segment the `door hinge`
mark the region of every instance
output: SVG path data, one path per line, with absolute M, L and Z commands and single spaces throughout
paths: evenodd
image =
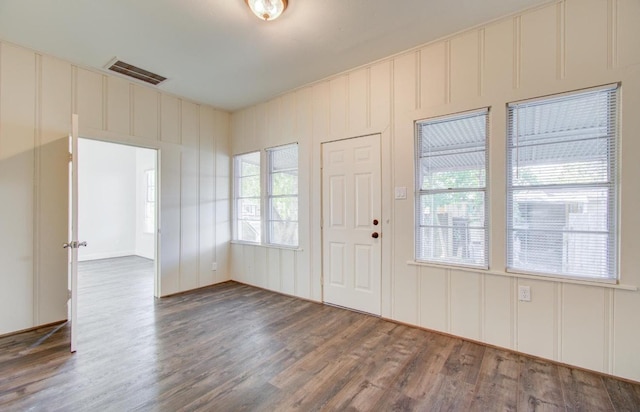
M 73 155 L 72 153 L 68 153 L 68 162 L 72 162 L 73 160 Z

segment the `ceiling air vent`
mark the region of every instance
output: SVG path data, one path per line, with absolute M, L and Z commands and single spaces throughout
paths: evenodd
M 108 70 L 114 71 L 118 73 L 122 74 L 153 85 L 157 85 L 166 80 L 167 78 L 132 65 L 119 60 L 115 60 L 112 64 L 108 65 Z

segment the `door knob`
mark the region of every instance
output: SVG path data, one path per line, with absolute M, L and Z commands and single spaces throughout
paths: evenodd
M 64 243 L 63 246 L 64 249 L 69 248 L 71 247 L 70 243 Z
M 87 242 L 85 241 L 81 242 L 79 242 L 77 246 L 79 247 L 82 246 L 86 247 L 87 246 Z
M 379 223 L 380 222 L 376 219 L 373 220 L 373 225 L 377 226 Z
M 373 237 L 371 238 L 377 239 L 379 237 L 379 233 L 377 232 L 373 232 L 371 236 Z

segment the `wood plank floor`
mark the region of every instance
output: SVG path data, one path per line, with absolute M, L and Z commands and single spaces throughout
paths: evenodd
M 135 257 L 82 263 L 78 353 L 69 354 L 69 330 L 67 325 L 46 328 L 0 339 L 0 411 L 111 411 L 148 410 L 159 411 L 195 410 L 236 411 L 333 410 L 506 411 L 640 411 L 640 386 L 417 329 L 342 309 L 316 304 L 231 282 L 160 300 L 152 298 L 151 262 Z

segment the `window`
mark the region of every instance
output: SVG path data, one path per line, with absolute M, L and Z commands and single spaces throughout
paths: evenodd
M 298 145 L 294 144 L 267 150 L 268 170 L 267 203 L 267 243 L 277 245 L 294 247 L 298 246 Z
M 616 210 L 616 141 L 617 87 L 613 86 L 566 95 L 508 104 L 507 186 L 507 269 L 519 272 L 557 275 L 571 277 L 611 280 L 617 279 Z
M 420 121 L 416 125 L 416 234 L 416 260 L 422 261 L 480 267 L 487 267 L 486 192 L 488 109 L 442 118 Z
M 249 154 L 238 155 L 234 157 L 234 178 L 235 216 L 235 229 L 234 234 L 236 240 L 257 243 L 261 243 L 261 189 L 260 174 L 261 170 L 260 163 L 260 152 L 247 153 Z
M 145 190 L 144 217 L 144 233 L 154 233 L 155 229 L 155 210 L 156 188 L 155 170 L 145 170 Z

